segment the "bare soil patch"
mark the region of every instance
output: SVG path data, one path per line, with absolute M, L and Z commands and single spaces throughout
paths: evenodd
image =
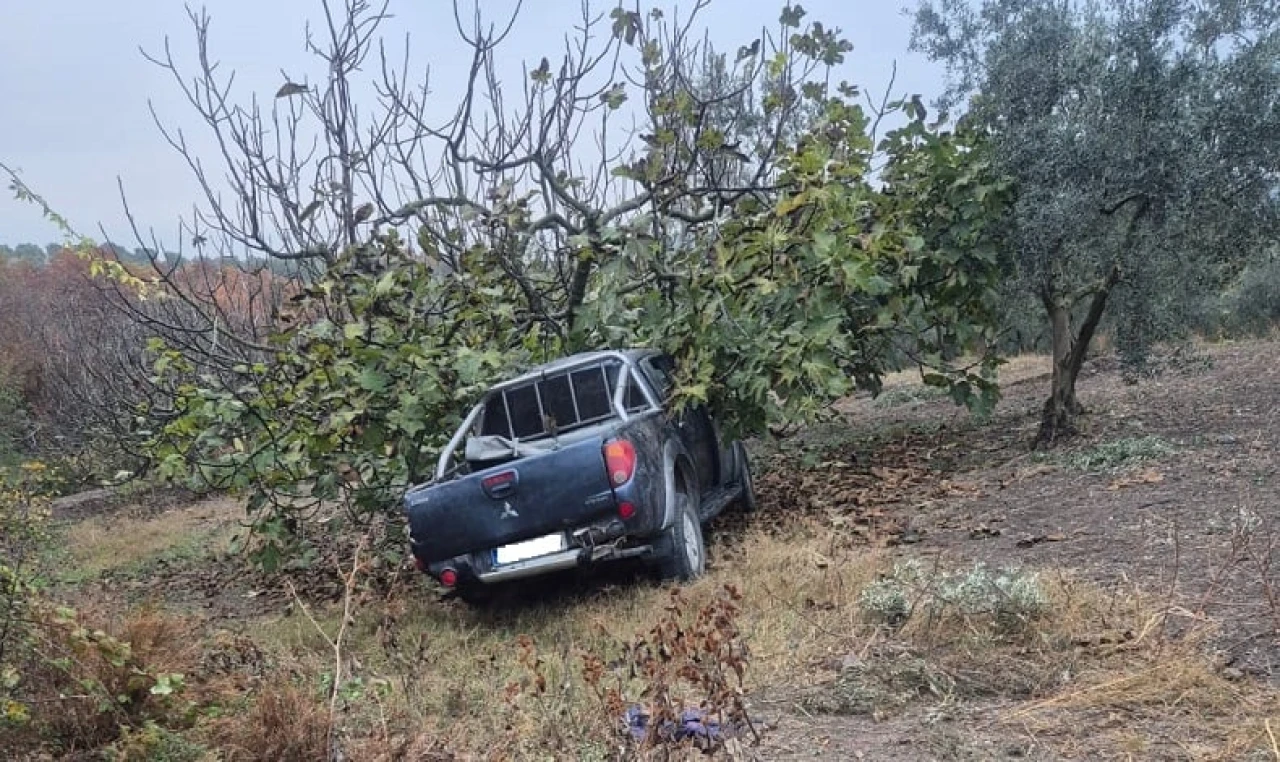
M 1232 664 L 1273 680 L 1280 662 L 1275 562 L 1280 558 L 1280 483 L 1276 455 L 1280 442 L 1280 344 L 1255 342 L 1204 348 L 1202 357 L 1131 387 L 1103 363 L 1096 363 L 1081 384 L 1080 397 L 1090 410 L 1084 436 L 1050 453 L 1028 453 L 1025 445 L 1033 437 L 1041 388 L 1033 383 L 1011 387 L 995 420 L 988 426 L 970 427 L 952 417 L 952 427 L 922 438 L 927 463 L 931 452 L 964 451 L 958 459 L 933 470 L 936 478 L 964 485 L 968 493 L 940 501 L 918 492 L 903 507 L 922 534 L 921 547 L 998 564 L 1029 564 L 1079 570 L 1106 586 L 1135 581 L 1148 590 L 1172 595 L 1194 610 L 1222 620 Z M 1168 451 L 1152 456 L 1150 442 Z
M 1280 344 L 1252 342 L 1210 346 L 1131 386 L 1107 358 L 1090 363 L 1080 383 L 1080 399 L 1089 409 L 1082 436 L 1049 452 L 1031 452 L 1046 379 L 1021 369 L 990 421 L 980 422 L 945 401 L 898 390 L 896 401 L 857 399 L 846 405 L 847 423 L 806 432 L 804 446 L 812 472 L 770 476 L 770 499 L 779 510 L 803 508 L 831 527 L 833 542 L 888 546 L 894 556 L 936 559 L 936 564 L 1068 570 L 1104 590 L 1135 591 L 1172 612 L 1159 623 L 1161 635 L 1176 639 L 1185 632 L 1212 633 L 1200 649 L 1210 656 L 1182 675 L 1186 691 L 1232 691 L 1248 675 L 1273 685 L 1280 677 L 1280 614 L 1276 570 L 1280 552 L 1280 481 L 1274 456 L 1280 441 Z M 935 696 L 892 718 L 786 715 L 776 739 L 778 758 L 955 759 L 1244 759 L 1265 759 L 1269 738 L 1209 743 L 1195 738 L 1233 719 L 1220 716 L 1219 692 L 1200 707 L 1157 702 L 1136 708 L 1130 698 L 1112 704 L 1086 692 L 1072 699 L 1049 701 L 1029 712 L 1000 706 L 1008 700 L 969 700 L 949 706 Z M 1127 689 L 1156 678 L 1167 689 L 1166 675 L 1115 675 Z

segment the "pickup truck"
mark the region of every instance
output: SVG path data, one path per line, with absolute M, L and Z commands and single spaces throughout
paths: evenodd
M 627 558 L 644 559 L 666 579 L 688 581 L 705 571 L 704 524 L 731 504 L 748 511 L 755 509 L 753 484 L 745 448 L 739 440 L 724 446 L 718 426 L 703 405 L 684 405 L 678 413 L 670 404 L 675 368 L 671 357 L 650 349 L 581 353 L 538 367 L 490 389 L 466 417 L 439 458 L 433 480 L 409 490 L 403 498 L 409 526 L 411 551 L 417 567 L 467 602 L 478 603 L 489 598 L 495 584 Z

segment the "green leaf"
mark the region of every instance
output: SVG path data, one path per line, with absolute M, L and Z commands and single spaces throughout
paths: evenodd
M 806 13 L 805 9 L 800 4 L 788 4 L 782 11 L 778 21 L 782 26 L 792 28 L 798 28 Z
M 396 273 L 393 271 L 388 271 L 381 277 L 377 281 L 374 288 L 374 294 L 377 296 L 385 296 L 390 293 L 394 288 L 396 280 Z
M 548 58 L 543 57 L 540 62 L 539 66 L 530 73 L 531 80 L 538 84 L 543 85 L 550 83 L 552 76 L 550 70 L 550 63 Z
M 184 676 L 179 673 L 164 673 L 156 676 L 155 682 L 151 687 L 149 691 L 152 695 L 163 696 L 168 696 L 173 694 L 182 688 L 184 684 Z
M 788 63 L 788 58 L 785 52 L 778 51 L 768 63 L 768 73 L 770 77 L 775 78 L 781 77 L 785 71 Z M 778 94 L 774 92 L 770 92 L 767 97 L 772 98 L 775 103 L 780 103 Z
M 376 368 L 370 367 L 366 367 L 360 371 L 358 378 L 358 384 L 361 389 L 376 394 L 380 394 L 386 391 L 388 384 L 388 378 L 386 374 Z
M 627 99 L 625 85 L 621 83 L 616 83 L 600 95 L 601 102 L 605 103 L 610 110 L 616 110 L 622 106 Z

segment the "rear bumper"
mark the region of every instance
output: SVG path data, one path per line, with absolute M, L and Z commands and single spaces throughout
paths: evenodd
M 651 545 L 637 547 L 621 548 L 614 546 L 590 548 L 574 548 L 558 553 L 509 564 L 487 571 L 476 573 L 476 578 L 482 583 L 493 584 L 546 574 L 610 560 L 616 560 L 648 554 L 652 551 Z
M 501 566 L 491 570 L 475 572 L 475 578 L 486 584 L 492 584 L 570 569 L 588 563 L 584 558 L 588 551 L 581 548 L 571 548 L 571 549 L 550 555 L 539 557 Z
M 559 552 L 498 566 L 491 564 L 491 550 L 469 554 L 442 561 L 427 564 L 426 573 L 437 579 L 445 569 L 453 569 L 458 575 L 460 583 L 473 583 L 494 584 L 588 566 L 597 563 L 647 555 L 652 552 L 652 545 L 628 544 L 628 528 L 618 519 L 569 532 L 571 547 Z

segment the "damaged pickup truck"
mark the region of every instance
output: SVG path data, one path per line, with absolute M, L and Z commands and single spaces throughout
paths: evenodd
M 706 407 L 687 404 L 678 414 L 668 402 L 674 387 L 673 359 L 652 349 L 581 353 L 537 368 L 492 388 L 467 416 L 440 458 L 433 480 L 406 493 L 411 551 L 419 568 L 469 602 L 482 602 L 498 583 L 626 558 L 644 559 L 665 578 L 688 581 L 705 571 L 704 523 L 732 504 L 754 511 L 755 497 L 745 448 L 739 440 L 725 445 Z

